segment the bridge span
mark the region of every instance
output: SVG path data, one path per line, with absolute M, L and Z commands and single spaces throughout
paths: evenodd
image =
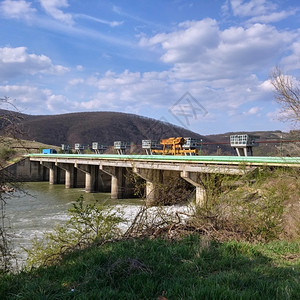
M 198 175 L 201 173 L 229 174 L 234 175 L 242 175 L 260 166 L 281 167 L 291 167 L 300 168 L 300 157 L 246 157 L 224 156 L 186 156 L 152 155 L 116 155 L 94 154 L 29 154 L 28 156 L 31 162 L 38 162 L 49 170 L 49 183 L 54 184 L 58 182 L 58 171 L 63 170 L 65 174 L 64 179 L 66 188 L 77 187 L 77 171 L 84 173 L 85 191 L 88 192 L 100 191 L 99 184 L 103 187 L 108 175 L 110 183 L 111 198 L 116 199 L 123 198 L 126 191 L 126 187 L 129 183 L 126 177 L 129 169 L 146 181 L 146 196 L 149 203 L 158 196 L 156 186 L 164 182 L 167 177 L 175 176 L 181 177 L 195 187 L 196 191 L 196 202 L 202 205 L 205 198 L 205 192 Z

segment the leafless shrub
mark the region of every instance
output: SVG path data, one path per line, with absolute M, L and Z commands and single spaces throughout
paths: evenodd
M 19 114 L 13 112 L 15 111 L 4 110 L 0 110 L 0 130 L 2 135 L 0 137 L 0 272 L 5 272 L 9 271 L 11 267 L 11 263 L 12 255 L 10 247 L 10 237 L 8 233 L 8 220 L 5 211 L 5 207 L 6 203 L 5 201 L 4 194 L 7 196 L 9 192 L 13 191 L 18 185 L 15 181 L 14 177 L 6 170 L 4 168 L 14 151 L 10 148 L 10 141 L 6 136 L 15 137 L 20 136 L 20 131 L 18 125 L 20 118 Z M 8 107 L 14 110 L 16 109 L 12 102 L 8 97 L 3 97 L 5 98 L 0 98 L 0 103 L 1 107 Z
M 271 82 L 275 90 L 275 97 L 276 101 L 280 104 L 282 109 L 280 118 L 285 121 L 290 121 L 296 123 L 300 122 L 300 82 L 291 76 L 285 75 L 281 71 L 278 67 L 273 70 L 271 77 Z

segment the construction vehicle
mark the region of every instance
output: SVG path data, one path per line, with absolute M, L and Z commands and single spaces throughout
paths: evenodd
M 198 148 L 197 144 L 194 140 L 190 138 L 176 137 L 177 138 L 173 137 L 170 138 L 161 140 L 160 143 L 163 147 L 163 149 L 153 149 L 152 152 L 153 154 L 170 155 L 197 155 L 198 153 Z

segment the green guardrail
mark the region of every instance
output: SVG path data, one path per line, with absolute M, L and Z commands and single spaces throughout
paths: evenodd
M 300 157 L 265 157 L 249 156 L 245 157 L 237 156 L 182 156 L 160 155 L 125 155 L 103 154 L 28 154 L 27 157 L 33 157 L 66 158 L 76 158 L 99 159 L 126 160 L 139 160 L 162 161 L 170 161 L 179 162 L 183 161 L 196 162 L 231 163 L 244 163 L 249 164 L 253 163 L 262 164 L 300 164 Z

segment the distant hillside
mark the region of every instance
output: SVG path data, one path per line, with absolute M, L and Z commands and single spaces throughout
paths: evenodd
M 0 135 L 5 135 L 11 121 L 17 122 L 19 131 L 23 133 L 18 137 L 26 140 L 37 141 L 46 144 L 59 146 L 64 143 L 74 146 L 75 143 L 79 143 L 89 145 L 93 142 L 98 142 L 108 146 L 113 145 L 113 142 L 119 140 L 137 145 L 141 145 L 141 140 L 146 139 L 159 140 L 163 138 L 182 136 L 202 139 L 201 153 L 204 155 L 236 155 L 235 151 L 230 147 L 229 141 L 230 135 L 247 133 L 261 137 L 259 140 L 265 142 L 254 148 L 254 155 L 259 156 L 300 155 L 300 143 L 280 143 L 280 140 L 284 141 L 289 140 L 300 140 L 300 131 L 294 131 L 289 133 L 278 131 L 232 132 L 205 136 L 165 122 L 132 114 L 115 112 L 91 112 L 73 113 L 57 115 L 28 115 L 5 110 L 0 110 Z M 278 140 L 278 143 L 267 142 Z
M 113 145 L 113 142 L 117 140 L 125 141 L 129 143 L 141 144 L 142 139 L 148 139 L 159 140 L 163 138 L 180 136 L 205 139 L 205 137 L 193 132 L 171 124 L 153 119 L 132 114 L 113 112 L 84 112 L 82 113 L 73 113 L 57 115 L 34 116 L 15 113 L 19 118 L 19 128 L 23 133 L 21 137 L 27 140 L 35 140 L 40 142 L 59 146 L 63 143 L 74 145 L 76 143 L 89 144 L 90 146 L 92 142 L 99 142 L 105 145 Z M 0 111 L 1 115 L 6 112 L 8 115 L 13 113 L 6 111 Z

